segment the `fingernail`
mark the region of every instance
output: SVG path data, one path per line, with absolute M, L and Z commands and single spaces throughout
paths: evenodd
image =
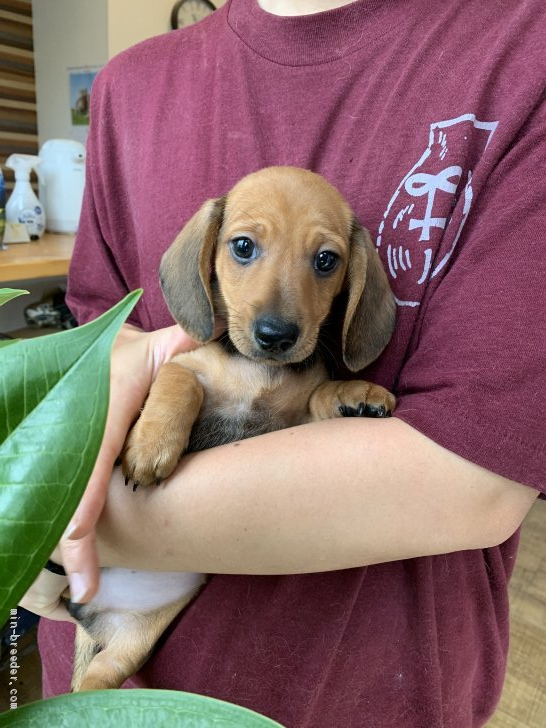
M 80 603 L 87 591 L 88 587 L 87 581 L 85 577 L 82 573 L 75 572 L 68 575 L 70 590 L 70 601 L 76 603 Z
M 65 539 L 69 539 L 73 532 L 76 530 L 77 524 L 73 522 L 70 522 L 65 531 L 63 534 L 63 538 Z

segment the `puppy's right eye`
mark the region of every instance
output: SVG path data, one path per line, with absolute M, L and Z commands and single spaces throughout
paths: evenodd
M 340 258 L 334 251 L 324 250 L 319 252 L 315 258 L 314 263 L 315 270 L 320 274 L 327 274 L 333 271 L 336 267 Z
M 244 263 L 250 262 L 252 260 L 256 257 L 257 253 L 256 245 L 249 237 L 241 236 L 230 241 L 230 249 L 233 256 L 237 261 Z

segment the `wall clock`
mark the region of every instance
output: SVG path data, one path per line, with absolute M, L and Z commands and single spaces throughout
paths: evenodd
M 214 4 L 208 0 L 179 0 L 174 5 L 171 14 L 171 25 L 172 29 L 176 29 L 188 26 L 204 18 L 212 13 L 216 8 Z

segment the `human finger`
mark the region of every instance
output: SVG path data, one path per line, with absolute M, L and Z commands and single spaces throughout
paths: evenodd
M 98 557 L 95 544 L 95 533 L 94 529 L 81 538 L 77 539 L 63 538 L 60 543 L 61 560 L 67 575 L 70 588 L 70 600 L 75 603 L 83 603 L 88 601 L 96 594 L 99 584 L 99 568 Z
M 61 596 L 68 586 L 68 581 L 67 576 L 54 574 L 44 569 L 42 569 L 34 582 L 19 602 L 20 606 L 29 611 L 40 616 L 61 621 L 75 621 L 69 614 L 64 603 L 61 599 Z

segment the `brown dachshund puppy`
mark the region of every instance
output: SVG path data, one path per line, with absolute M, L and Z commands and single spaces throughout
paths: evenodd
M 328 333 L 328 348 L 334 347 L 333 310 L 341 312 L 338 337 L 343 363 L 355 373 L 377 358 L 388 342 L 394 328 L 395 304 L 384 270 L 369 237 L 337 190 L 315 173 L 291 167 L 271 167 L 243 178 L 225 197 L 207 201 L 182 230 L 161 261 L 160 276 L 165 298 L 176 321 L 204 346 L 192 352 L 178 355 L 160 369 L 142 412 L 127 439 L 123 455 L 123 472 L 135 487 L 159 483 L 174 471 L 181 454 L 308 422 L 344 416 L 389 416 L 395 404 L 394 396 L 381 387 L 361 380 L 331 381 L 321 355 Z M 197 593 L 206 579 L 202 574 L 146 572 L 118 569 L 102 569 L 100 591 L 90 604 L 69 606 L 78 621 L 73 691 L 117 687 L 142 666 L 164 629 Z M 216 314 L 226 320 L 227 332 L 219 342 L 212 342 Z

